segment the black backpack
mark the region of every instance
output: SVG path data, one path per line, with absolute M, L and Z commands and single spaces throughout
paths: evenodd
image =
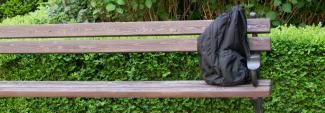
M 198 39 L 198 44 L 199 62 L 203 77 L 207 84 L 214 85 L 218 85 L 227 86 L 243 84 L 250 83 L 251 79 L 249 75 L 249 71 L 247 67 L 247 59 L 250 54 L 247 38 L 247 22 L 244 9 L 242 6 L 234 6 L 231 11 L 223 14 L 218 17 L 209 26 L 201 35 Z

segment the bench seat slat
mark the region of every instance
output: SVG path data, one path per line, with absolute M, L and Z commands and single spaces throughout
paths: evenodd
M 241 85 L 233 87 L 224 87 L 207 85 L 204 81 L 188 80 L 190 81 L 0 81 L 0 96 L 5 97 L 21 97 L 19 96 L 28 97 L 109 97 L 114 98 L 125 97 L 136 98 L 134 97 L 142 98 L 146 98 L 169 97 L 173 98 L 182 97 L 224 97 L 265 97 L 269 96 L 271 87 L 271 82 L 268 80 L 259 80 L 260 84 L 258 87 L 254 87 L 250 84 L 246 85 Z
M 32 40 L 14 41 L 0 42 L 0 53 L 90 53 L 88 52 L 95 53 L 101 53 L 124 52 L 186 52 L 197 51 L 197 38 L 179 38 L 177 39 L 152 39 L 130 40 Z M 249 43 L 252 51 L 271 51 L 271 44 L 270 38 L 250 38 Z
M 186 21 L 162 21 L 140 22 L 117 22 L 95 23 L 89 23 L 67 24 L 53 24 L 31 25 L 0 25 L 0 38 L 10 38 L 41 37 L 75 37 L 98 36 L 133 36 L 156 35 L 194 35 L 201 34 L 205 29 L 213 20 L 188 20 Z M 248 19 L 248 33 L 270 33 L 270 19 Z

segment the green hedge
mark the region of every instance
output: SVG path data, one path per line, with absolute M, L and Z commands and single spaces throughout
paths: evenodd
M 42 54 L 32 55 L 0 55 L 0 80 L 193 80 L 197 80 L 201 79 L 198 66 L 197 53 L 148 53 L 144 54 L 134 53 L 129 54 L 54 54 L 46 55 Z M 261 70 L 263 79 L 271 79 L 274 83 L 271 96 L 265 99 L 264 109 L 268 112 L 317 112 L 321 113 L 325 112 L 325 87 L 325 28 L 319 26 L 293 27 L 280 27 L 273 29 L 270 35 L 272 38 L 272 52 L 263 55 L 263 66 Z M 196 112 L 200 113 L 209 112 L 253 112 L 249 98 L 234 98 L 228 99 L 224 98 L 210 99 L 212 98 L 200 99 L 141 99 L 121 99 L 95 98 L 77 98 L 73 99 L 69 98 L 0 98 L 0 111 L 3 112 L 99 112 Z M 33 19 L 21 23 L 35 23 Z M 46 21 L 35 21 L 40 23 L 47 22 L 45 18 Z M 12 24 L 8 19 L 6 24 Z M 11 19 L 13 22 L 20 19 Z
M 49 23 L 50 20 L 48 15 L 49 11 L 49 8 L 44 6 L 43 7 L 39 7 L 38 10 L 36 10 L 33 12 L 28 13 L 24 15 L 19 15 L 11 18 L 7 18 L 2 21 L 1 24 L 6 25 L 24 24 L 45 24 Z
M 2 18 L 4 18 L 13 17 L 17 15 L 23 15 L 29 12 L 36 10 L 38 6 L 42 3 L 44 2 L 42 1 L 48 1 L 46 0 L 0 0 L 0 22 Z

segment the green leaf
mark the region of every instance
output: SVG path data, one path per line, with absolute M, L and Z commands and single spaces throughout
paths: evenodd
M 246 9 L 247 8 L 251 8 L 255 6 L 255 4 L 249 3 L 244 5 Z
M 282 10 L 287 13 L 291 13 L 292 11 L 292 5 L 290 3 L 286 3 L 282 5 Z
M 123 0 L 118 0 L 116 1 L 118 5 L 125 5 L 125 1 Z
M 144 5 L 143 4 L 139 4 L 139 9 L 144 9 Z
M 272 21 L 272 25 L 275 26 L 279 26 L 281 24 L 280 21 L 276 20 L 274 21 Z
M 303 8 L 305 4 L 305 2 L 303 1 L 299 1 L 301 2 L 298 2 L 296 6 L 299 8 Z
M 122 14 L 124 13 L 124 10 L 121 8 L 117 8 L 116 11 L 117 13 Z
M 114 4 L 110 3 L 106 5 L 106 10 L 109 12 L 115 10 L 116 6 Z
M 164 9 L 159 9 L 159 14 L 158 12 L 159 16 L 159 19 L 162 20 L 168 20 L 169 16 L 169 13 Z
M 152 2 L 153 4 L 152 0 L 146 0 L 145 3 L 145 4 L 147 8 L 151 8 L 152 6 Z
M 274 0 L 273 2 L 274 6 L 280 6 L 282 2 L 280 1 L 282 0 Z
M 289 1 L 293 4 L 297 4 L 299 2 L 296 0 L 291 0 Z
M 97 6 L 97 2 L 95 1 L 91 1 L 90 4 L 92 7 L 96 7 Z
M 162 76 L 165 77 L 166 77 L 172 73 L 170 72 L 166 72 L 165 74 L 164 72 Z
M 272 11 L 270 11 L 266 13 L 266 17 L 272 19 L 270 20 L 275 20 L 277 16 L 276 12 Z
M 138 3 L 133 1 L 132 0 L 131 5 L 133 10 L 137 10 L 138 8 Z

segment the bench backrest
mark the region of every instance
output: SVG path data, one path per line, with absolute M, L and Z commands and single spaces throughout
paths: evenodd
M 71 38 L 76 37 L 81 38 L 79 37 L 118 36 L 154 36 L 161 35 L 159 36 L 170 35 L 200 35 L 204 30 L 213 20 L 193 20 L 191 21 L 162 21 L 140 22 L 117 22 L 95 23 L 62 24 L 25 25 L 0 25 L 0 39 L 4 39 L 13 38 L 17 39 L 30 38 L 50 38 L 55 37 L 60 38 L 69 37 Z M 197 43 L 196 38 L 179 38 L 175 39 L 149 39 L 127 40 L 12 40 L 0 41 L 0 53 L 95 53 L 100 52 L 100 53 L 123 52 L 169 52 L 196 51 L 197 48 L 196 43 Z M 248 33 L 270 33 L 270 19 L 248 19 Z M 249 41 L 251 51 L 270 51 L 271 49 L 270 38 L 265 38 L 251 37 Z

